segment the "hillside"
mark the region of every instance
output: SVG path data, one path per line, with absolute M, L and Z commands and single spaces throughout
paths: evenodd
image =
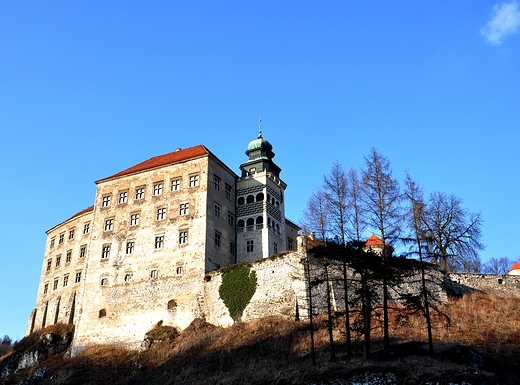
M 361 346 L 358 335 L 354 344 L 356 357 L 348 359 L 344 356 L 344 341 L 340 318 L 334 321 L 335 348 L 338 358 L 331 363 L 326 318 L 318 317 L 315 324 L 316 366 L 312 366 L 309 323 L 289 321 L 274 317 L 265 318 L 248 323 L 239 323 L 227 328 L 216 327 L 197 319 L 179 335 L 172 327 L 159 326 L 149 333 L 145 350 L 140 352 L 110 347 L 92 348 L 81 355 L 70 359 L 63 358 L 63 353 L 52 354 L 44 361 L 0 379 L 0 384 L 156 384 L 433 384 L 520 384 L 520 298 L 473 294 L 444 304 L 442 310 L 450 319 L 449 325 L 441 317 L 434 322 L 435 354 L 432 358 L 427 355 L 424 321 L 419 316 L 392 311 L 392 349 L 382 352 L 378 329 L 374 330 L 373 357 L 368 362 L 361 358 Z M 19 341 L 12 352 L 41 350 L 41 336 L 70 334 L 70 325 L 54 325 Z

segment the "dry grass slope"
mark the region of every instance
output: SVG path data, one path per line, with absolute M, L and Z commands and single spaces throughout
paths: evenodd
M 109 347 L 92 348 L 79 356 L 68 360 L 56 355 L 40 365 L 48 369 L 42 384 L 162 384 L 309 384 L 319 380 L 343 378 L 368 372 L 377 373 L 391 372 L 397 375 L 401 384 L 424 384 L 428 381 L 436 381 L 440 384 L 465 381 L 472 384 L 520 384 L 520 345 L 519 330 L 520 298 L 473 294 L 443 305 L 443 311 L 450 319 L 449 325 L 444 318 L 436 319 L 434 333 L 436 354 L 434 358 L 427 357 L 425 321 L 421 316 L 407 313 L 403 308 L 392 311 L 392 350 L 385 352 L 376 350 L 381 347 L 378 329 L 374 330 L 374 359 L 368 362 L 356 357 L 349 360 L 342 358 L 344 333 L 340 321 L 335 323 L 334 335 L 339 361 L 329 363 L 327 321 L 325 317 L 317 317 L 315 336 L 317 355 L 317 366 L 311 364 L 308 323 L 290 321 L 275 317 L 268 317 L 248 323 L 238 323 L 228 328 L 220 328 L 197 319 L 178 336 L 172 329 L 160 326 L 148 334 L 155 340 L 149 349 L 141 352 Z M 29 378 L 37 368 L 30 368 L 0 380 L 0 384 L 17 384 L 21 380 Z M 355 345 L 359 351 L 358 342 L 361 336 L 356 336 Z

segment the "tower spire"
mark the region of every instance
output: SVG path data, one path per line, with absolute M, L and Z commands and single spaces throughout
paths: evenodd
M 259 114 L 259 121 L 258 119 L 259 125 L 259 133 L 258 138 L 262 138 L 262 128 L 261 126 L 262 120 Z

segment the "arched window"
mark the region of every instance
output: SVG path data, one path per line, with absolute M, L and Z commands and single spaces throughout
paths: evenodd
M 264 199 L 264 194 L 262 193 L 258 193 L 256 196 L 256 200 L 257 202 L 265 200 Z
M 254 201 L 254 196 L 252 195 L 248 195 L 246 201 L 246 203 L 253 203 Z
M 244 197 L 239 197 L 237 202 L 239 206 L 240 205 L 244 205 L 245 204 L 245 200 Z
M 256 219 L 256 229 L 258 230 L 263 228 L 263 218 L 262 216 L 258 216 Z
M 254 228 L 254 219 L 252 218 L 248 218 L 246 222 L 246 230 L 248 231 L 252 231 Z
M 279 205 L 279 203 L 277 200 L 276 202 L 276 206 L 278 209 Z
M 276 230 L 279 235 L 280 232 L 280 228 L 279 224 L 276 224 Z
M 106 309 L 103 309 L 99 310 L 98 318 L 101 318 L 106 317 Z
M 271 200 L 272 205 L 275 205 L 275 200 L 273 197 Z
M 270 202 L 271 198 L 270 194 L 268 192 L 267 197 L 267 202 Z
M 177 307 L 177 303 L 176 300 L 173 299 L 169 301 L 168 302 L 167 306 L 168 310 L 169 310 L 173 309 Z
M 244 220 L 238 220 L 237 222 L 237 226 L 239 230 L 239 231 L 243 231 L 244 226 L 245 228 L 245 224 Z

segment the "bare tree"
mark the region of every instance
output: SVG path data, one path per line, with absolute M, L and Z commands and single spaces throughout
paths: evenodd
M 472 213 L 462 207 L 462 200 L 456 196 L 434 191 L 430 196 L 423 217 L 423 222 L 429 243 L 429 257 L 437 263 L 446 272 L 460 271 L 473 272 L 478 272 L 481 266 L 478 251 L 484 249 L 481 238 L 482 219 L 480 213 Z
M 423 261 L 422 245 L 424 241 L 425 235 L 422 222 L 424 211 L 423 193 L 419 186 L 412 179 L 408 173 L 407 173 L 405 181 L 405 195 L 409 203 L 409 215 L 408 213 L 409 224 L 412 231 L 411 239 L 414 239 L 420 263 L 421 277 L 421 291 L 422 303 L 420 307 L 423 311 L 424 316 L 427 324 L 427 328 L 429 348 L 429 354 L 433 356 L 433 346 L 432 327 L 430 314 L 429 293 L 426 283 L 425 268 Z
M 347 173 L 348 194 L 347 194 L 349 214 L 348 216 L 349 226 L 349 238 L 357 241 L 361 241 L 361 235 L 365 228 L 364 222 L 362 220 L 363 211 L 362 210 L 362 186 L 358 177 L 357 172 L 354 168 L 350 168 Z
M 330 218 L 329 209 L 327 202 L 326 194 L 320 188 L 312 193 L 307 202 L 307 205 L 303 212 L 301 224 L 303 230 L 305 234 L 313 233 L 317 235 L 318 239 L 323 240 L 327 239 Z
M 507 274 L 512 266 L 514 262 L 506 257 L 494 258 L 493 256 L 488 262 L 483 265 L 483 272 L 490 274 Z
M 329 210 L 331 225 L 330 229 L 333 236 L 339 239 L 343 245 L 347 242 L 347 223 L 348 201 L 347 197 L 348 193 L 347 176 L 343 168 L 339 162 L 335 161 L 331 168 L 330 174 L 324 176 L 324 190 Z
M 365 159 L 365 168 L 362 173 L 364 210 L 367 225 L 380 233 L 383 246 L 382 252 L 383 266 L 391 254 L 387 242 L 394 243 L 397 241 L 401 228 L 402 217 L 401 196 L 398 181 L 393 177 L 390 162 L 373 147 L 370 153 Z M 382 284 L 383 286 L 383 318 L 384 346 L 386 350 L 390 347 L 389 336 L 388 301 L 388 285 L 389 275 L 383 274 Z
M 350 330 L 349 287 L 347 271 L 347 254 L 343 251 L 347 241 L 348 213 L 348 196 L 349 192 L 347 175 L 340 163 L 336 160 L 331 167 L 330 175 L 324 175 L 324 190 L 328 206 L 331 224 L 330 232 L 340 243 L 342 251 L 335 257 L 342 262 L 342 266 L 345 310 L 345 321 L 346 343 L 347 356 L 352 356 L 352 350 Z

